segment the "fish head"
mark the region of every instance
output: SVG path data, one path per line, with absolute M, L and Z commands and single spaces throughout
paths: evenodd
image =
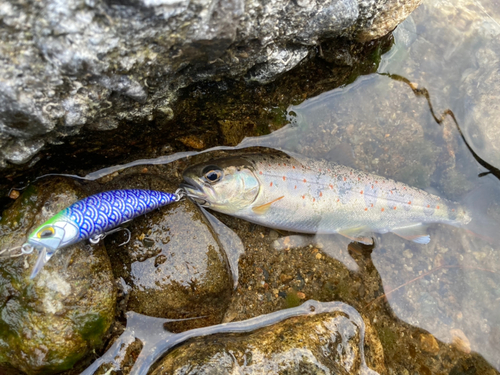
M 259 180 L 254 171 L 253 163 L 243 158 L 234 157 L 214 160 L 207 163 L 203 163 L 192 166 L 184 171 L 183 176 L 186 183 L 182 185 L 188 196 L 201 205 L 223 213 L 234 214 L 243 209 L 251 206 L 259 194 L 261 185 Z
M 60 248 L 67 246 L 75 242 L 79 236 L 79 230 L 75 224 L 67 220 L 63 215 L 59 214 L 53 217 L 40 226 L 29 235 L 27 240 L 28 244 L 36 248 L 46 248 L 51 252 L 53 252 Z

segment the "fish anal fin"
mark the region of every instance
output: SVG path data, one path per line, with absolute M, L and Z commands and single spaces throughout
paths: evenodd
M 357 227 L 353 228 L 349 228 L 338 231 L 339 234 L 353 241 L 364 244 L 365 245 L 373 245 L 374 243 L 373 238 L 366 235 L 371 232 L 368 228 L 364 227 Z
M 284 198 L 284 196 L 282 196 L 275 199 L 274 200 L 259 206 L 253 207 L 252 210 L 255 213 L 260 215 L 264 214 L 268 211 L 272 204 Z
M 390 231 L 400 237 L 413 242 L 421 244 L 428 244 L 430 241 L 430 235 L 426 232 L 427 226 L 418 224 L 418 225 L 411 226 L 400 228 L 394 229 Z

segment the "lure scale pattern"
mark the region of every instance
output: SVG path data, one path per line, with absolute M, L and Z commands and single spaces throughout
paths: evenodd
M 126 190 L 117 190 L 104 192 L 88 197 L 77 202 L 62 211 L 61 214 L 67 217 L 75 223 L 79 229 L 79 236 L 77 241 L 84 240 L 107 231 L 119 225 L 136 217 L 173 202 L 177 199 L 175 194 L 149 190 L 130 189 Z

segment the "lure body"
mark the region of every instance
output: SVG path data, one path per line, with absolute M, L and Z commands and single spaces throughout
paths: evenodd
M 175 194 L 149 190 L 131 189 L 127 190 L 116 190 L 104 192 L 84 198 L 56 214 L 30 234 L 25 245 L 41 249 L 40 255 L 30 278 L 34 278 L 44 265 L 57 250 L 87 239 L 97 241 L 102 234 L 124 223 L 153 210 L 179 200 L 179 196 Z

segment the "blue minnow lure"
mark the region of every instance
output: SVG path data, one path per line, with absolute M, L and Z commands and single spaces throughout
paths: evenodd
M 99 193 L 80 200 L 52 217 L 30 234 L 27 241 L 21 248 L 23 254 L 30 254 L 35 247 L 41 251 L 31 275 L 33 279 L 57 250 L 87 239 L 92 243 L 97 243 L 114 228 L 139 216 L 171 203 L 178 201 L 185 195 L 180 188 L 175 194 L 150 190 L 128 189 L 130 190 L 116 190 Z

